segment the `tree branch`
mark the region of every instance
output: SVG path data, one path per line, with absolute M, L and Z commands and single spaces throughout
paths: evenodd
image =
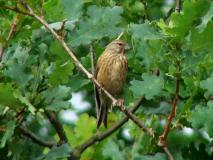
M 180 12 L 182 8 L 182 4 L 181 0 L 176 0 L 176 9 L 175 7 L 176 12 L 180 13 Z
M 163 148 L 165 153 L 167 154 L 168 160 L 174 160 L 173 156 L 168 148 L 169 147 L 164 146 Z
M 25 136 L 32 140 L 33 142 L 45 147 L 51 148 L 55 145 L 57 145 L 53 142 L 52 142 L 41 140 L 42 139 L 38 137 L 32 132 L 23 126 L 20 126 L 21 133 Z
M 124 32 L 121 32 L 117 38 L 115 39 L 118 40 L 123 36 Z
M 32 16 L 30 13 L 22 11 L 18 8 L 16 7 L 2 6 L 0 6 L 0 9 L 4 9 L 13 11 L 17 13 L 24 14 L 25 15 Z
M 118 100 L 113 97 L 106 89 L 104 89 L 94 77 L 94 75 L 89 72 L 80 62 L 75 55 L 67 45 L 63 39 L 55 32 L 43 18 L 39 16 L 35 13 L 34 12 L 30 7 L 30 6 L 25 3 L 24 6 L 25 7 L 29 10 L 29 14 L 31 15 L 41 23 L 42 23 L 47 30 L 55 37 L 66 51 L 70 56 L 74 63 L 88 78 L 89 79 L 94 82 L 94 83 L 97 87 L 102 88 L 103 92 L 111 99 L 113 104 L 117 104 Z M 126 111 L 125 106 L 116 106 L 124 113 L 137 125 L 144 130 L 145 125 L 141 122 L 140 121 L 136 116 L 127 110 Z
M 175 114 L 177 102 L 178 101 L 179 85 L 179 80 L 177 77 L 176 82 L 176 87 L 175 94 L 172 105 L 172 108 L 169 116 L 168 119 L 166 126 L 165 126 L 163 134 L 160 136 L 159 135 L 158 145 L 161 146 L 166 146 L 166 140 L 169 132 L 169 128 L 173 118 Z
M 7 46 L 7 45 L 15 32 L 16 27 L 19 19 L 19 17 L 17 14 L 12 24 L 11 25 L 10 31 L 6 39 L 6 43 L 4 44 L 2 44 L 2 46 L 0 50 L 0 62 L 2 59 L 3 53 Z
M 65 143 L 69 142 L 68 141 L 67 137 L 66 136 L 63 128 L 59 121 L 58 121 L 54 112 L 45 110 L 45 113 L 51 123 L 55 129 L 60 139 L 60 144 Z
M 169 160 L 174 160 L 173 156 L 172 155 L 167 147 L 166 141 L 167 139 L 168 134 L 170 130 L 170 125 L 175 115 L 178 98 L 179 90 L 179 75 L 175 76 L 177 77 L 176 78 L 175 87 L 175 94 L 173 99 L 172 106 L 170 114 L 168 118 L 168 120 L 164 129 L 163 134 L 159 136 L 158 142 L 158 146 L 162 146 L 165 152 L 166 153 Z M 181 10 L 181 0 L 176 0 L 176 7 L 175 9 L 179 14 Z M 177 71 L 178 73 L 179 74 L 180 70 L 180 65 L 178 61 L 177 64 Z
M 167 25 L 169 24 L 170 17 L 172 13 L 173 13 L 175 9 L 174 8 L 170 8 L 170 9 L 165 17 L 163 18 Z
M 144 6 L 144 20 L 148 19 L 148 9 L 146 0 L 141 0 L 141 1 Z
M 97 133 L 91 137 L 82 144 L 73 149 L 73 153 L 72 156 L 76 157 L 80 157 L 80 154 L 83 152 L 89 147 L 99 141 L 102 141 L 103 140 L 112 134 L 116 131 L 124 124 L 128 121 L 129 118 L 126 114 L 126 116 L 122 118 L 119 122 L 115 124 L 110 128 L 103 132 L 99 133 Z M 140 106 L 144 98 L 145 97 L 141 97 L 140 99 L 136 101 L 132 107 L 132 109 L 128 112 L 134 113 Z

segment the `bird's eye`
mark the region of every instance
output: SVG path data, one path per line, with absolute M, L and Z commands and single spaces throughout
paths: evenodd
M 122 43 L 118 43 L 119 46 L 122 46 Z

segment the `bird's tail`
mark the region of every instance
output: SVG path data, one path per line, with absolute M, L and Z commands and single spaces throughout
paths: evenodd
M 103 121 L 105 128 L 107 128 L 107 123 L 108 109 L 107 103 L 101 103 L 101 105 L 98 112 L 97 125 L 97 127 L 98 129 Z

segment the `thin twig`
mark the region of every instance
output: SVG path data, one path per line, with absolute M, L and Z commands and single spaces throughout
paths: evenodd
M 53 142 L 45 141 L 38 137 L 32 132 L 25 127 L 24 126 L 20 126 L 21 133 L 25 136 L 32 140 L 33 142 L 45 147 L 51 148 L 55 145 L 57 145 Z
M 99 132 L 95 134 L 87 140 L 82 144 L 76 147 L 73 152 L 73 156 L 77 157 L 89 147 L 95 143 L 99 141 L 102 141 L 103 140 L 119 129 L 120 127 L 128 121 L 129 117 L 127 116 L 126 116 L 120 120 L 120 121 L 115 124 L 110 128 L 103 132 Z M 132 107 L 133 108 L 129 111 L 132 113 L 134 113 L 140 106 L 144 98 L 145 97 L 141 97 L 140 99 L 136 101 Z
M 93 75 L 95 75 L 95 71 L 94 56 L 94 51 L 92 45 L 90 45 L 90 55 L 91 69 Z M 96 112 L 98 115 L 98 107 L 97 100 L 95 95 L 99 93 L 95 93 L 97 92 L 96 87 L 97 86 L 93 83 L 94 96 L 96 108 Z
M 181 0 L 176 0 L 176 9 L 175 7 L 176 12 L 180 13 L 182 5 L 182 4 Z
M 19 18 L 19 17 L 17 14 L 16 16 L 12 24 L 11 23 L 10 31 L 6 39 L 6 43 L 4 45 L 3 43 L 0 51 L 0 62 L 2 59 L 3 53 L 7 46 L 7 45 L 12 37 L 14 35 L 15 31 Z
M 124 32 L 121 32 L 117 38 L 115 39 L 118 40 L 123 36 Z
M 128 110 L 127 111 L 126 107 L 119 107 L 119 109 L 127 115 L 134 123 L 146 133 L 150 136 L 153 137 L 154 137 L 154 134 L 152 128 L 151 128 L 145 127 L 147 126 L 143 123 L 141 122 L 143 121 L 138 120 L 138 118 Z
M 58 121 L 54 112 L 45 110 L 45 113 L 51 123 L 54 127 L 60 139 L 60 144 L 65 143 L 69 142 L 68 141 L 68 140 L 65 133 L 63 128 L 59 121 Z
M 174 119 L 177 104 L 179 91 L 179 77 L 177 74 L 175 85 L 175 94 L 173 99 L 171 111 L 167 122 L 162 135 L 160 136 L 159 137 L 158 142 L 158 146 L 162 146 L 164 150 L 167 155 L 169 160 L 173 160 L 174 159 L 172 155 L 167 147 L 167 146 L 166 142 L 168 134 L 170 129 L 170 125 L 172 121 L 173 117 Z M 178 13 L 180 13 L 181 7 L 181 0 L 176 0 L 176 8 L 175 8 Z M 180 70 L 180 65 L 178 61 L 177 63 L 177 71 L 179 74 Z M 176 49 L 178 49 L 177 46 Z
M 64 130 L 61 124 L 56 117 L 55 113 L 54 112 L 45 110 L 45 113 L 51 123 L 55 129 L 60 139 L 59 144 L 59 145 L 61 144 L 68 143 L 68 140 Z M 71 160 L 75 160 L 70 156 L 66 159 Z
M 168 148 L 169 147 L 164 146 L 163 148 L 165 153 L 167 154 L 168 160 L 174 160 L 173 156 Z
M 61 38 L 63 38 L 65 37 L 65 32 L 64 31 L 65 25 L 67 21 L 67 19 L 64 19 L 62 22 L 60 29 L 56 31 L 59 36 L 60 34 Z
M 45 26 L 45 27 L 59 42 L 62 46 L 67 52 L 70 56 L 74 63 L 88 78 L 89 79 L 95 83 L 95 84 L 98 88 L 102 88 L 103 92 L 112 100 L 112 104 L 118 104 L 118 100 L 115 98 L 105 89 L 100 84 L 94 77 L 94 75 L 89 72 L 80 62 L 75 55 L 67 45 L 65 41 L 53 30 L 45 20 L 36 14 L 34 12 L 29 6 L 30 5 L 25 4 L 25 8 L 26 6 L 29 11 L 30 16 L 31 15 L 41 23 Z M 134 124 L 138 125 L 140 128 L 144 128 L 145 125 L 141 122 L 140 121 L 136 116 L 124 108 L 127 108 L 124 106 L 116 106 L 120 108 L 120 110 L 124 112 L 133 122 L 138 122 Z
M 61 31 L 64 30 L 65 25 L 67 21 L 67 19 L 64 19 L 62 22 L 61 26 L 59 30 Z
M 169 24 L 171 14 L 174 12 L 174 8 L 170 8 L 166 16 L 163 18 L 167 25 Z
M 18 8 L 16 7 L 2 6 L 0 6 L 0 9 L 5 9 L 13 11 L 17 13 L 24 14 L 25 15 L 32 16 L 30 13 L 22 11 Z
M 179 85 L 179 80 L 177 77 L 176 82 L 176 84 L 175 95 L 173 100 L 172 107 L 170 114 L 168 118 L 168 120 L 164 129 L 164 131 L 162 135 L 160 137 L 159 135 L 158 145 L 161 146 L 166 146 L 166 140 L 169 132 L 169 128 L 173 118 L 175 114 L 177 102 L 178 101 Z
M 146 0 L 141 0 L 141 1 L 144 6 L 144 18 L 145 20 L 148 19 L 148 9 Z

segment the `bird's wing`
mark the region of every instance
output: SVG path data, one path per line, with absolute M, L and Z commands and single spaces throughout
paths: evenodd
M 98 88 L 99 87 L 95 86 L 95 92 L 94 90 L 95 94 L 96 106 L 96 108 L 97 116 L 99 113 L 101 101 L 100 103 L 100 97 L 99 93 Z M 95 78 L 97 78 L 97 76 L 99 69 L 98 65 L 97 64 L 95 71 Z
M 104 118 L 105 119 L 108 117 L 104 114 L 108 114 L 107 113 L 105 109 L 107 108 L 104 107 L 100 105 L 104 104 L 101 102 L 101 97 L 99 96 L 101 96 L 99 92 L 99 90 L 97 86 L 95 86 L 95 92 L 96 106 L 97 122 L 97 128 L 99 128 Z M 95 75 L 94 75 L 96 79 L 97 79 L 99 71 L 100 71 L 101 65 L 101 63 L 102 65 L 105 59 L 104 53 L 102 53 L 102 54 L 98 59 L 95 70 Z M 107 124 L 106 124 L 107 122 L 104 122 L 104 125 L 107 126 Z
M 107 53 L 103 52 L 102 54 L 98 59 L 95 70 L 95 77 L 97 80 L 97 77 L 99 70 L 101 66 L 101 64 L 103 64 L 104 59 L 105 61 L 105 56 L 103 56 Z M 97 85 L 95 88 L 96 105 L 98 105 L 96 107 L 98 108 L 96 108 L 98 112 L 96 113 L 99 114 L 101 103 L 99 91 Z

